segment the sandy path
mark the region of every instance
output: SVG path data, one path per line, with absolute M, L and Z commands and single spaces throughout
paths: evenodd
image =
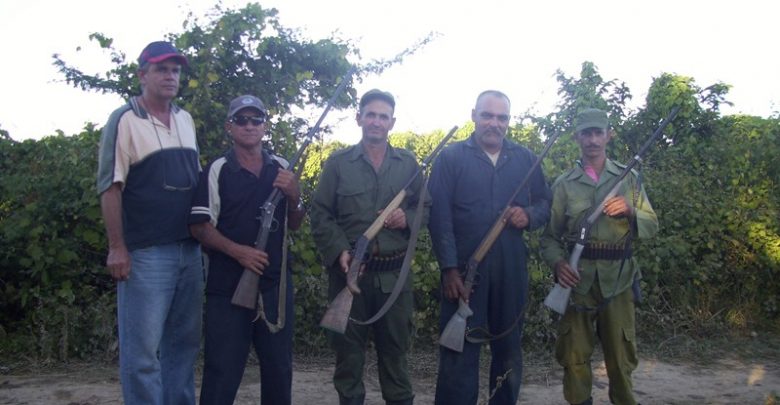
M 645 404 L 765 404 L 772 393 L 780 394 L 780 365 L 759 360 L 752 362 L 726 361 L 705 367 L 686 364 L 674 364 L 653 360 L 643 360 L 635 374 L 635 388 L 638 398 Z M 56 404 L 77 405 L 122 404 L 117 374 L 115 367 L 102 365 L 91 366 L 79 365 L 59 373 L 29 374 L 9 374 L 0 376 L 0 404 Z M 295 404 L 338 404 L 337 398 L 330 381 L 331 367 L 323 362 L 311 364 L 298 362 L 295 367 L 293 400 Z M 526 383 L 522 388 L 520 404 L 564 404 L 560 382 L 561 370 L 552 366 L 526 365 Z M 237 404 L 259 404 L 259 377 L 255 367 L 249 367 L 238 396 Z M 593 396 L 596 404 L 608 404 L 608 381 L 602 364 L 596 364 Z M 415 378 L 416 404 L 432 404 L 435 380 L 429 376 Z M 366 380 L 367 394 L 366 404 L 383 404 L 375 371 L 369 363 Z

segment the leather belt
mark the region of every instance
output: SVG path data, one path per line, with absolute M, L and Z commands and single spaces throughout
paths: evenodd
M 632 257 L 632 250 L 629 246 L 628 250 L 624 245 L 620 244 L 594 243 L 587 243 L 581 255 L 581 259 L 594 260 L 620 260 L 627 259 Z M 573 247 L 574 246 L 569 246 L 569 252 Z

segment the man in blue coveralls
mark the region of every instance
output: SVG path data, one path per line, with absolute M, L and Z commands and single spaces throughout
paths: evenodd
M 523 237 L 524 231 L 542 227 L 549 220 L 551 195 L 541 171 L 536 171 L 525 188 L 512 201 L 507 225 L 479 266 L 474 293 L 465 290 L 463 279 L 466 263 L 498 217 L 537 158 L 526 148 L 506 139 L 510 116 L 510 101 L 504 93 L 489 89 L 479 95 L 471 115 L 476 127 L 469 139 L 452 144 L 443 150 L 433 166 L 430 182 L 430 191 L 433 201 L 429 224 L 434 250 L 441 269 L 442 293 L 440 326 L 442 331 L 457 309 L 459 298 L 467 301 L 475 314 L 468 319 L 467 330 L 477 329 L 487 332 L 475 337 L 495 336 L 509 330 L 506 336 L 490 341 L 492 359 L 490 373 L 491 404 L 515 404 L 518 398 L 522 374 L 522 317 L 528 292 L 528 275 L 526 269 L 527 252 Z M 447 348 L 441 347 L 435 404 L 476 404 L 478 397 L 479 355 L 481 344 L 466 340 L 462 354 Z M 496 389 L 500 377 L 503 382 Z

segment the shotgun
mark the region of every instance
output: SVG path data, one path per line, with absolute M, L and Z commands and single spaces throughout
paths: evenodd
M 509 199 L 504 209 L 469 259 L 466 265 L 465 290 L 470 294 L 476 274 L 479 265 L 506 226 L 509 211 L 512 207 L 512 203 L 519 193 L 526 185 L 534 172 L 559 136 L 557 132 L 548 141 L 543 150 Z M 460 298 L 458 308 L 446 325 L 440 336 L 439 344 L 454 351 L 462 352 L 466 335 L 467 320 L 473 313 L 466 301 Z
M 350 77 L 355 73 L 356 68 L 352 67 L 343 77 L 335 92 L 328 101 L 324 110 L 315 124 L 308 132 L 303 142 L 291 160 L 288 167 L 299 175 L 303 165 L 296 169 L 297 163 L 301 160 L 306 149 L 312 141 L 325 117 L 338 98 L 345 90 Z M 260 274 L 245 268 L 231 299 L 232 304 L 249 309 L 255 309 L 257 304 Z M 258 250 L 265 251 L 276 208 L 278 204 L 284 196 L 280 189 L 275 187 L 261 208 L 261 225 L 254 246 Z M 282 268 L 282 278 L 286 272 Z
M 665 128 L 676 116 L 680 109 L 680 106 L 676 106 L 651 136 L 634 156 L 622 172 L 616 179 L 613 187 L 596 208 L 586 219 L 581 225 L 577 241 L 571 253 L 569 260 L 569 266 L 573 271 L 578 272 L 578 265 L 580 257 L 587 242 L 591 228 L 602 213 L 606 202 L 617 194 L 621 186 L 622 182 L 632 169 L 637 164 L 642 160 L 642 156 L 652 144 L 661 134 Z M 568 306 L 571 290 L 556 283 L 554 287 L 544 300 L 544 304 L 559 314 L 564 315 Z
M 366 262 L 366 254 L 369 244 L 382 228 L 385 220 L 391 212 L 400 206 L 407 194 L 407 190 L 416 178 L 430 163 L 447 142 L 455 133 L 458 128 L 455 125 L 417 169 L 400 192 L 395 196 L 376 219 L 357 240 L 354 253 L 346 277 L 346 285 L 333 300 L 329 305 L 320 323 L 320 327 L 339 333 L 344 333 L 348 323 L 354 296 L 361 292 L 357 284 L 361 266 Z M 422 192 L 420 198 L 425 197 Z

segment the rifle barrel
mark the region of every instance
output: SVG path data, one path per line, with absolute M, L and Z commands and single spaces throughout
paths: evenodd
M 315 134 L 319 131 L 319 127 L 332 106 L 345 89 L 349 78 L 354 74 L 357 68 L 353 66 L 347 72 L 328 101 L 324 110 L 315 124 L 308 132 L 303 142 L 296 152 L 289 164 L 289 169 L 297 174 L 296 166 L 300 160 Z M 258 295 L 259 283 L 259 275 L 245 268 L 231 299 L 232 304 L 246 308 L 254 309 Z M 263 220 L 255 242 L 256 249 L 265 251 L 272 221 L 277 206 L 283 197 L 280 189 L 274 188 L 263 205 Z
M 580 230 L 577 241 L 572 251 L 569 261 L 569 265 L 573 271 L 578 272 L 578 264 L 592 227 L 603 212 L 603 207 L 609 199 L 617 195 L 623 181 L 637 163 L 641 161 L 641 157 L 653 143 L 662 133 L 665 128 L 676 116 L 680 110 L 681 106 L 675 106 L 664 120 L 626 166 L 619 176 L 615 180 L 615 184 L 593 212 L 586 219 Z M 566 310 L 570 296 L 571 290 L 556 283 L 552 290 L 544 300 L 544 304 L 553 310 L 563 315 Z
M 354 294 L 359 294 L 360 290 L 357 284 L 360 266 L 364 263 L 364 255 L 359 253 L 361 246 L 367 247 L 370 242 L 382 228 L 385 220 L 395 208 L 399 207 L 406 195 L 406 191 L 411 185 L 415 179 L 455 133 L 458 127 L 454 126 L 449 132 L 439 143 L 410 178 L 402 189 L 383 210 L 382 212 L 360 237 L 356 246 L 356 251 L 346 277 L 348 283 L 330 304 L 320 323 L 321 327 L 343 334 L 349 321 Z

